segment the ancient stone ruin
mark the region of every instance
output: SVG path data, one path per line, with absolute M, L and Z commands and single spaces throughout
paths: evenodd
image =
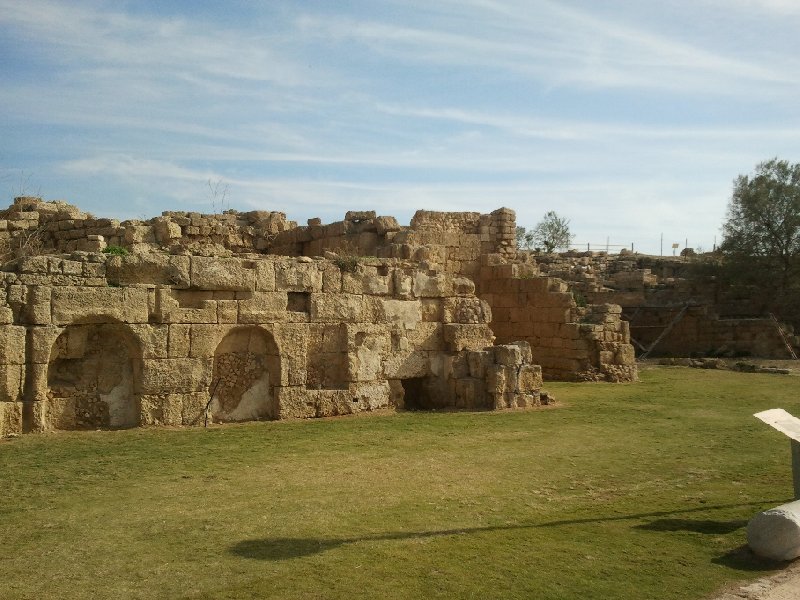
M 258 211 L 212 215 L 172 211 L 144 222 L 95 218 L 66 203 L 21 196 L 0 215 L 0 249 L 4 264 L 0 273 L 0 437 L 29 431 L 202 424 L 209 414 L 213 421 L 323 417 L 386 408 L 429 409 L 498 409 L 535 406 L 543 402 L 542 379 L 633 381 L 637 375 L 627 324 L 618 305 L 578 306 L 565 281 L 540 274 L 536 264 L 515 251 L 515 213 L 503 208 L 489 214 L 417 212 L 408 227 L 373 212 L 350 212 L 343 221 L 324 225 L 314 218 L 304 227 L 287 220 L 283 213 Z
M 758 290 L 731 289 L 715 278 L 698 273 L 697 264 L 704 259 L 689 253 L 681 257 L 656 257 L 625 252 L 614 256 L 602 253 L 572 251 L 558 255 L 538 256 L 534 259 L 542 273 L 564 280 L 576 296 L 590 303 L 621 305 L 623 318 L 629 322 L 631 342 L 639 356 L 658 357 L 738 357 L 749 356 L 777 359 L 795 359 L 800 351 L 800 336 L 794 334 L 800 324 L 788 318 L 779 319 L 765 307 L 769 300 Z

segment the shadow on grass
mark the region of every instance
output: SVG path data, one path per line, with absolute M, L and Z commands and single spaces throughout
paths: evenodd
M 719 557 L 712 560 L 712 563 L 740 571 L 766 571 L 777 570 L 785 568 L 792 561 L 777 561 L 757 556 L 750 549 L 747 545 L 743 545 Z
M 681 519 L 674 518 L 672 519 L 660 519 L 644 524 L 634 526 L 635 529 L 664 532 L 662 531 L 670 531 L 674 532 L 681 531 L 712 535 L 722 535 L 731 533 L 746 526 L 748 522 L 747 520 L 724 521 Z
M 783 502 L 774 500 L 754 503 L 707 506 L 676 510 L 592 518 L 563 520 L 539 523 L 527 523 L 419 532 L 393 532 L 349 538 L 276 538 L 254 539 L 240 541 L 229 548 L 230 553 L 244 558 L 261 560 L 278 561 L 302 557 L 320 553 L 345 545 L 363 542 L 417 539 L 486 533 L 487 532 L 564 526 L 640 519 L 652 517 L 663 517 L 679 514 L 747 507 L 759 507 Z M 690 531 L 718 535 L 730 533 L 746 525 L 746 521 L 722 521 L 666 518 L 633 527 L 654 531 Z M 753 570 L 771 570 L 779 567 L 737 554 L 738 550 L 713 561 L 731 568 Z

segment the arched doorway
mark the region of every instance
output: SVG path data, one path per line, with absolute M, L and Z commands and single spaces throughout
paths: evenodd
M 209 390 L 213 395 L 210 407 L 212 418 L 218 421 L 241 421 L 277 418 L 277 407 L 275 389 L 280 380 L 280 362 L 277 347 L 271 335 L 258 327 L 253 326 L 234 329 L 223 338 L 215 351 L 212 382 Z
M 135 383 L 139 376 L 141 355 L 139 345 L 128 328 L 120 323 L 89 323 L 69 325 L 57 338 L 51 351 L 48 367 L 48 418 L 51 428 L 62 429 L 125 428 L 139 426 L 139 408 L 135 393 Z

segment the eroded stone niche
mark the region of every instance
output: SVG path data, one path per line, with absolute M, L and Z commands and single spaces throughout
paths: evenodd
M 124 324 L 117 323 L 70 324 L 57 338 L 52 349 L 47 371 L 50 425 L 56 429 L 127 428 L 139 426 L 139 409 L 136 391 L 141 369 L 140 362 L 141 353 L 137 343 Z
M 210 392 L 212 396 L 210 410 L 212 418 L 217 421 L 240 421 L 277 418 L 276 396 L 274 390 L 276 381 L 280 381 L 280 361 L 275 341 L 269 333 L 258 327 L 253 326 L 234 329 L 224 337 L 217 347 L 214 355 L 213 376 Z

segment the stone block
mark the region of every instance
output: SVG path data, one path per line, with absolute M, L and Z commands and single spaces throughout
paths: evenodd
M 288 302 L 288 300 L 286 292 L 254 292 L 252 296 L 248 299 L 239 301 L 239 311 L 238 322 L 243 324 L 258 323 L 265 323 L 285 320 Z
M 748 544 L 754 553 L 765 558 L 778 561 L 790 561 L 800 556 L 800 500 L 793 501 L 757 514 L 747 525 L 747 536 Z
M 395 297 L 402 299 L 408 299 L 413 298 L 413 278 L 399 270 L 395 270 L 393 273 L 393 293 Z
M 221 324 L 232 324 L 238 321 L 239 302 L 235 300 L 216 300 L 217 308 L 217 322 Z
M 27 323 L 35 325 L 46 325 L 51 323 L 51 287 L 42 285 L 33 285 L 28 288 L 27 298 L 26 319 Z
M 174 240 L 178 240 L 182 237 L 182 233 L 180 225 L 168 218 L 157 218 L 153 226 L 153 232 L 156 242 L 168 247 Z
M 391 391 L 389 384 L 385 381 L 376 381 L 374 382 L 361 382 L 351 384 L 349 389 L 353 408 L 353 412 L 386 408 L 390 405 Z
M 331 322 L 333 321 L 354 323 L 362 320 L 364 312 L 364 301 L 362 296 L 343 294 L 339 295 L 331 294 L 312 294 L 311 299 L 311 307 L 310 316 L 312 321 L 319 322 Z
M 177 394 L 163 394 L 161 395 L 141 395 L 139 400 L 140 412 L 140 424 L 143 426 L 158 426 L 162 425 L 171 426 L 177 426 L 183 424 L 183 395 Z
M 485 325 L 460 324 L 450 323 L 443 326 L 444 339 L 448 350 L 452 351 L 471 350 L 480 350 L 493 344 L 494 340 L 494 336 L 490 329 Z
M 309 393 L 304 387 L 296 386 L 290 387 L 280 387 L 276 389 L 278 412 L 277 416 L 279 419 L 308 418 L 315 416 L 316 410 L 313 402 L 309 397 Z
M 206 407 L 209 400 L 209 391 L 200 391 L 202 392 L 188 393 L 181 394 L 182 401 L 181 406 L 181 419 L 183 425 L 192 426 L 202 425 L 205 421 Z
M 25 364 L 2 364 L 0 367 L 0 405 L 5 403 L 23 401 L 23 390 L 26 368 Z
M 191 260 L 191 287 L 196 289 L 209 290 L 242 291 L 250 291 L 256 289 L 256 269 L 252 262 L 234 258 L 207 257 L 193 256 Z
M 0 401 L 0 438 L 7 437 L 11 435 L 17 435 L 22 433 L 22 402 Z
M 404 352 L 393 352 L 388 355 L 383 364 L 383 376 L 387 379 L 405 379 L 426 376 L 430 374 L 430 366 L 429 353 L 425 351 L 414 351 Z
M 523 360 L 521 349 L 515 345 L 499 345 L 494 348 L 494 353 L 495 363 L 506 366 L 518 366 L 522 364 Z
M 143 358 L 150 359 L 160 359 L 169 357 L 169 325 L 164 325 L 134 324 L 129 327 L 139 341 L 143 354 Z
M 206 358 L 213 357 L 218 346 L 231 327 L 222 325 L 199 324 L 190 326 L 190 349 L 189 356 L 193 358 Z
M 175 359 L 142 360 L 141 393 L 155 395 L 169 393 L 196 392 L 208 389 L 211 383 L 213 366 L 213 360 L 209 358 L 173 358 Z
M 190 346 L 190 325 L 184 324 L 170 324 L 168 327 L 168 358 L 185 358 L 189 356 Z
M 470 279 L 463 277 L 457 277 L 453 279 L 453 289 L 455 294 L 461 296 L 470 296 L 474 295 L 475 291 L 475 283 Z
M 422 320 L 424 322 L 435 322 L 440 323 L 444 321 L 443 308 L 443 300 L 436 298 L 424 298 L 419 300 Z
M 487 367 L 491 364 L 493 364 L 493 355 L 488 351 L 471 351 L 467 353 L 467 362 L 469 370 L 469 376 L 473 378 L 481 379 L 485 378 Z
M 383 332 L 371 333 L 354 330 L 348 332 L 348 372 L 347 381 L 372 381 L 380 378 L 383 370 L 381 361 L 389 349 L 390 345 L 387 334 Z
M 148 323 L 149 312 L 148 293 L 147 288 L 136 288 L 70 287 L 52 287 L 52 324 L 57 325 L 66 325 L 78 322 L 108 322 L 116 320 L 127 323 Z
M 274 261 L 270 260 L 260 260 L 255 262 L 255 289 L 258 291 L 276 291 L 275 265 Z
M 543 384 L 541 367 L 537 365 L 532 365 L 526 364 L 519 367 L 518 373 L 517 388 L 520 393 L 525 394 L 532 394 L 539 391 Z
M 478 298 L 472 297 L 452 297 L 444 299 L 442 306 L 443 310 L 442 321 L 446 323 L 487 323 L 491 321 L 491 310 L 486 302 Z
M 380 236 L 384 236 L 388 233 L 402 230 L 396 218 L 389 216 L 380 216 L 375 218 L 374 222 L 376 229 L 376 233 Z
M 481 379 L 466 378 L 456 380 L 455 385 L 455 404 L 457 408 L 465 408 L 470 409 L 485 408 L 487 404 L 487 397 L 485 389 L 485 382 Z
M 26 362 L 25 350 L 26 346 L 26 328 L 22 326 L 7 325 L 0 328 L 0 365 L 20 365 Z M 43 362 L 46 362 L 49 351 L 48 347 L 48 351 Z
M 416 329 L 422 319 L 420 302 L 416 300 L 396 300 L 382 299 L 379 305 L 380 309 L 379 317 L 381 321 L 405 330 L 412 330 Z
M 31 256 L 18 259 L 18 265 L 17 269 L 19 273 L 34 274 L 49 274 L 49 266 L 51 257 L 47 256 Z
M 190 256 L 169 255 L 156 252 L 139 254 L 129 254 L 125 256 L 110 256 L 106 262 L 106 276 L 110 284 L 121 285 L 128 285 L 142 283 L 158 285 L 167 285 L 179 288 L 190 287 Z
M 318 292 L 322 292 L 323 281 L 322 272 L 320 266 L 317 262 L 305 263 L 294 261 L 285 260 L 275 263 L 276 289 L 282 291 L 297 291 Z
M 345 293 L 357 294 L 386 295 L 390 293 L 392 280 L 390 276 L 380 276 L 375 273 L 375 269 L 371 269 L 372 272 L 368 271 L 359 271 L 352 273 L 346 272 L 342 273 L 342 291 Z
M 453 283 L 451 278 L 445 273 L 434 273 L 432 275 L 422 271 L 416 271 L 413 276 L 413 295 L 420 298 L 429 297 L 448 297 L 453 295 Z
M 124 239 L 127 244 L 155 243 L 155 235 L 152 226 L 144 225 L 130 225 L 125 228 Z
M 441 323 L 432 323 L 422 322 L 413 330 L 403 330 L 397 329 L 393 330 L 391 334 L 393 342 L 393 351 L 404 351 L 409 349 L 442 352 L 446 350 L 443 334 L 443 327 Z
M 328 293 L 338 293 L 342 291 L 342 272 L 335 264 L 325 263 L 324 268 L 322 272 L 323 276 L 323 292 Z

